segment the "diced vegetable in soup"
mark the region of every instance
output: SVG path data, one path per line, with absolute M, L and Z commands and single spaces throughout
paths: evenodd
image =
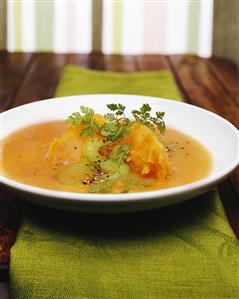
M 211 155 L 206 148 L 194 139 L 172 128 L 166 128 L 163 120 L 164 112 L 157 112 L 152 116 L 150 105 L 145 104 L 138 110 L 132 110 L 132 119 L 125 116 L 125 107 L 120 104 L 111 104 L 106 106 L 112 111 L 105 115 L 96 114 L 93 110 L 87 107 L 81 106 L 80 111 L 72 114 L 67 121 L 54 121 L 32 125 L 21 129 L 13 133 L 2 141 L 2 154 L 1 169 L 7 177 L 23 183 L 49 189 L 72 192 L 109 193 L 120 193 L 148 191 L 182 185 L 204 178 L 209 174 L 212 163 Z

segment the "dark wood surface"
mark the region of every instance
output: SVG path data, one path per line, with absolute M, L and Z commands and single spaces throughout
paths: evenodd
M 7 110 L 16 106 L 31 102 L 53 97 L 57 85 L 64 65 L 69 64 L 73 64 L 93 69 L 127 72 L 138 71 L 152 71 L 166 69 L 172 71 L 183 98 L 187 102 L 205 108 L 222 116 L 238 127 L 239 123 L 239 71 L 237 66 L 228 61 L 216 58 L 206 59 L 200 58 L 196 56 L 182 55 L 163 56 L 159 55 L 123 56 L 105 56 L 99 53 L 93 53 L 88 55 L 68 54 L 33 54 L 29 53 L 23 54 L 18 53 L 10 54 L 3 52 L 0 55 L 0 107 L 1 111 Z M 0 191 L 0 281 L 7 280 L 10 248 L 14 242 L 17 232 L 18 225 L 20 217 L 20 211 L 23 204 L 17 197 L 6 192 Z M 239 202 L 238 198 L 239 188 L 239 168 L 230 177 L 229 179 L 218 186 L 229 221 L 234 231 L 239 239 Z

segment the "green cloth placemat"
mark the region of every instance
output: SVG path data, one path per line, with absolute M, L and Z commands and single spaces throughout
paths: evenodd
M 166 71 L 154 72 L 121 73 L 106 71 L 108 72 L 96 71 L 92 71 L 72 65 L 68 65 L 65 69 L 62 74 L 61 80 L 56 91 L 56 96 L 63 96 L 83 94 L 104 93 L 113 93 L 143 95 L 174 99 L 175 100 L 180 100 L 180 95 L 172 76 L 170 72 Z
M 29 205 L 26 210 L 15 244 L 11 250 L 10 276 L 11 290 L 11 298 L 30 299 L 73 299 L 77 298 L 108 299 L 140 298 L 161 299 L 181 298 L 200 299 L 239 298 L 239 279 L 238 274 L 239 250 L 238 242 L 227 220 L 217 191 L 213 191 L 178 205 L 153 211 L 121 215 L 90 215 L 67 212 Z M 172 77 L 168 71 L 127 74 L 91 71 L 69 65 L 64 71 L 57 92 L 57 96 L 91 93 L 120 93 L 152 95 L 175 99 L 181 99 Z

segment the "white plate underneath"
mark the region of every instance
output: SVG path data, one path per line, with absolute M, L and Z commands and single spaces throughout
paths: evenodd
M 86 95 L 65 97 L 41 101 L 21 106 L 1 113 L 1 122 L 2 126 L 1 139 L 5 137 L 16 130 L 25 126 L 51 120 L 64 119 L 73 112 L 78 111 L 80 105 L 85 105 L 91 107 L 96 111 L 103 114 L 107 112 L 106 103 L 121 103 L 127 107 L 126 114 L 134 109 L 138 109 L 143 103 L 149 103 L 153 111 L 165 111 L 166 114 L 165 119 L 166 125 L 188 134 L 199 141 L 211 152 L 213 159 L 213 168 L 208 177 L 189 184 L 176 187 L 146 192 L 122 194 L 92 194 L 78 193 L 55 191 L 31 186 L 16 182 L 2 175 L 0 177 L 0 182 L 23 199 L 42 205 L 63 209 L 86 212 L 107 213 L 129 212 L 143 210 L 153 209 L 181 202 L 208 191 L 224 179 L 235 169 L 238 164 L 239 158 L 239 135 L 238 131 L 234 126 L 224 119 L 210 112 L 195 106 L 170 100 L 152 97 L 131 95 L 101 94 L 97 95 Z

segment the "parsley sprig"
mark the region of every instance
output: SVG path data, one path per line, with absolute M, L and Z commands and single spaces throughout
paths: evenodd
M 125 136 L 129 133 L 133 123 L 137 122 L 144 125 L 148 127 L 154 131 L 159 130 L 160 133 L 163 134 L 165 130 L 165 124 L 163 120 L 165 113 L 163 112 L 156 112 L 155 116 L 151 116 L 151 107 L 147 104 L 143 104 L 139 110 L 133 110 L 132 113 L 134 120 L 130 122 L 130 119 L 126 117 L 125 112 L 126 107 L 121 104 L 113 104 L 115 103 L 106 105 L 111 112 L 104 115 L 106 122 L 101 125 L 96 121 L 94 117 L 95 113 L 94 110 L 85 106 L 80 106 L 80 112 L 76 112 L 68 117 L 67 122 L 73 125 L 77 125 L 84 124 L 85 128 L 81 130 L 81 136 L 92 136 L 95 131 L 106 138 L 106 141 L 113 142 L 121 140 Z
M 81 130 L 80 135 L 83 136 L 91 136 L 96 129 L 97 132 L 100 128 L 99 124 L 95 121 L 94 116 L 95 113 L 93 109 L 85 106 L 80 106 L 80 112 L 76 112 L 74 113 L 68 117 L 67 122 L 73 125 L 77 125 L 84 124 L 85 126 L 85 128 Z
M 125 184 L 127 184 L 127 181 L 124 176 L 121 175 L 121 167 L 125 161 L 129 152 L 129 146 L 125 144 L 122 144 L 117 146 L 113 149 L 114 153 L 110 155 L 110 159 L 117 162 L 117 168 L 114 172 L 109 175 L 107 175 L 103 174 L 100 179 L 100 180 L 94 182 L 89 189 L 90 193 L 110 193 L 111 190 L 116 180 L 117 180 L 119 176 L 121 180 L 125 181 Z
M 115 113 L 108 113 L 104 115 L 104 117 L 108 122 L 104 124 L 101 128 L 100 132 L 103 136 L 107 137 L 108 140 L 113 141 L 117 141 L 121 139 L 126 135 L 129 133 L 131 125 L 132 125 L 130 121 L 125 115 L 125 111 L 126 107 L 121 104 L 108 104 L 106 107 Z
M 124 161 L 129 153 L 130 149 L 129 151 L 129 146 L 125 144 L 121 144 L 118 148 L 117 150 L 117 154 L 116 155 L 115 160 L 117 160 L 119 165 Z
M 155 131 L 155 127 L 159 130 L 161 134 L 163 134 L 165 130 L 165 124 L 163 120 L 163 118 L 165 114 L 164 112 L 156 112 L 156 116 L 155 117 L 151 116 L 150 111 L 151 113 L 151 107 L 148 105 L 150 104 L 143 104 L 140 110 L 134 110 L 133 109 L 132 114 L 137 122 L 142 124 L 148 127 L 154 131 Z
M 106 193 L 110 193 L 111 190 L 114 182 L 114 180 L 112 180 L 106 176 L 103 176 L 100 181 L 93 182 L 95 183 L 90 187 L 89 192 L 92 193 L 101 193 L 105 194 Z

